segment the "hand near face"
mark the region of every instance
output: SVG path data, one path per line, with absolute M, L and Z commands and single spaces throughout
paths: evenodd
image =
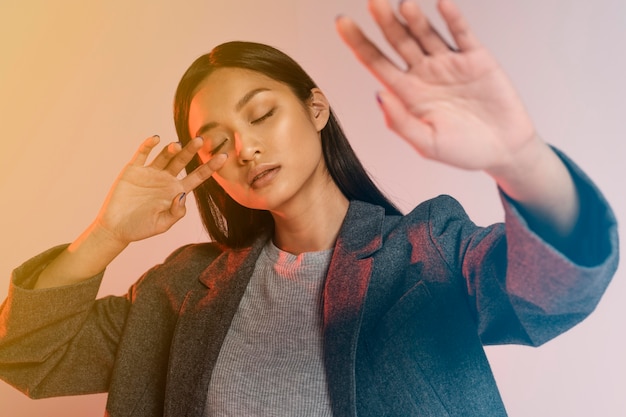
M 180 180 L 177 176 L 202 146 L 202 138 L 195 138 L 183 149 L 176 143 L 171 143 L 158 154 L 151 163 L 146 164 L 149 155 L 159 142 L 159 138 L 155 136 L 145 140 L 129 163 L 121 173 L 112 188 L 96 220 L 95 224 L 115 240 L 124 244 L 150 237 L 164 232 L 185 215 L 185 196 L 212 175 L 215 170 L 219 169 L 226 159 L 226 155 L 218 155 Z
M 400 68 L 387 58 L 361 31 L 349 18 L 342 17 L 337 20 L 337 30 L 359 60 L 388 89 L 378 95 L 388 126 L 411 144 L 422 156 L 465 169 L 481 169 L 494 172 L 510 163 L 517 153 L 528 144 L 537 141 L 534 126 L 510 82 L 491 55 L 477 40 L 457 7 L 449 0 L 439 0 L 438 8 L 457 47 L 452 49 L 432 27 L 419 7 L 410 1 L 403 1 L 398 8 L 404 22 L 395 15 L 387 0 L 369 0 L 370 12 L 390 44 L 404 61 L 406 68 Z

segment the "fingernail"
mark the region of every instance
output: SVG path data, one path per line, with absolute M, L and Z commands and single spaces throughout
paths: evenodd
M 337 21 L 345 16 L 343 15 L 345 14 L 338 14 L 337 16 L 336 14 L 335 21 Z
M 160 136 L 156 134 L 152 136 L 155 138 L 160 138 Z
M 184 197 L 186 196 L 186 192 L 183 192 L 179 198 L 179 203 L 183 201 Z
M 218 157 L 223 156 L 224 161 L 225 160 L 228 158 L 228 154 L 224 152 L 225 153 L 220 153 L 217 155 Z

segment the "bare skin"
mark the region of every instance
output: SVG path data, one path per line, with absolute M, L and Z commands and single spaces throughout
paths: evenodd
M 213 150 L 219 145 L 219 152 L 227 152 L 229 157 L 222 167 L 214 174 L 214 178 L 233 199 L 243 206 L 270 211 L 275 221 L 274 243 L 280 248 L 294 254 L 323 250 L 333 247 L 339 229 L 347 211 L 348 201 L 328 174 L 322 151 L 320 131 L 326 126 L 330 113 L 329 103 L 319 88 L 312 89 L 310 99 L 303 103 L 296 97 L 288 86 L 257 72 L 241 69 L 225 68 L 217 70 L 201 84 L 190 105 L 189 131 L 203 134 L 206 144 L 199 152 L 201 161 L 208 161 Z M 250 176 L 271 167 L 264 180 L 250 183 Z M 237 106 L 241 99 L 253 91 L 259 91 L 242 107 Z M 215 126 L 204 132 L 201 126 Z
M 181 180 L 176 177 L 202 145 L 202 141 L 198 139 L 192 140 L 182 151 L 179 144 L 173 143 L 163 149 L 150 164 L 146 164 L 149 154 L 159 142 L 159 137 L 152 137 L 145 140 L 131 160 L 117 178 L 94 222 L 65 250 L 44 269 L 37 280 L 35 288 L 45 288 L 72 284 L 86 279 L 99 273 L 132 242 L 144 239 L 164 232 L 185 215 L 185 207 L 186 195 L 210 176 L 223 164 L 226 159 L 224 155 L 218 155 Z
M 512 85 L 495 60 L 476 38 L 458 9 L 451 0 L 439 0 L 438 8 L 456 44 L 456 48 L 450 48 L 430 25 L 423 13 L 415 3 L 406 0 L 398 7 L 404 23 L 397 18 L 387 0 L 370 0 L 368 4 L 371 13 L 389 43 L 405 61 L 406 68 L 398 68 L 364 35 L 355 23 L 345 16 L 336 21 L 338 33 L 360 61 L 387 89 L 379 93 L 382 110 L 388 126 L 416 149 L 424 157 L 460 168 L 474 170 L 483 170 L 493 178 L 504 192 L 520 204 L 534 227 L 556 240 L 566 237 L 576 224 L 579 211 L 578 195 L 568 171 L 556 154 L 541 140 L 524 106 Z
M 454 4 L 449 0 L 440 0 L 437 6 L 457 46 L 451 49 L 432 28 L 417 5 L 408 1 L 400 3 L 399 11 L 402 21 L 397 18 L 387 0 L 369 0 L 370 12 L 390 44 L 406 62 L 406 68 L 398 68 L 367 38 L 353 21 L 344 16 L 336 21 L 338 33 L 360 61 L 386 88 L 378 94 L 387 125 L 425 157 L 460 168 L 486 171 L 503 190 L 519 204 L 533 228 L 554 241 L 566 238 L 575 226 L 579 213 L 578 195 L 567 169 L 556 155 L 540 138 L 517 93 L 490 53 L 481 45 Z M 145 163 L 158 140 L 151 137 L 145 141 L 114 184 L 97 218 L 78 239 L 74 242 L 42 272 L 35 287 L 42 288 L 76 283 L 101 272 L 128 244 L 166 231 L 185 214 L 185 196 L 211 175 L 237 200 L 254 207 L 270 210 L 276 222 L 275 241 L 278 246 L 293 253 L 332 247 L 348 205 L 347 200 L 327 178 L 324 165 L 309 166 L 306 178 L 302 177 L 296 183 L 282 182 L 279 173 L 267 189 L 283 190 L 264 200 L 262 190 L 257 189 L 246 197 L 245 181 L 240 180 L 256 162 L 278 164 L 291 171 L 287 161 L 261 131 L 243 130 L 246 115 L 230 113 L 226 106 L 221 113 L 210 112 L 216 107 L 207 101 L 198 108 L 199 122 L 190 119 L 190 131 L 207 122 L 201 118 L 211 116 L 228 128 L 232 147 L 213 157 L 209 151 L 216 143 L 196 138 L 182 150 L 175 144 L 169 144 L 150 164 Z M 313 139 L 327 118 L 328 106 L 322 93 L 318 92 L 314 101 L 308 104 L 299 125 Z M 196 152 L 205 163 L 198 170 L 182 179 L 176 177 Z M 316 156 L 318 151 L 310 142 L 307 151 Z

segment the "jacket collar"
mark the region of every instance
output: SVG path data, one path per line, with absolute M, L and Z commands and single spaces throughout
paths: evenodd
M 339 234 L 325 283 L 323 298 L 324 302 L 323 311 L 324 359 L 331 402 L 334 416 L 349 417 L 356 417 L 356 392 L 355 369 L 356 351 L 364 304 L 373 266 L 372 255 L 382 247 L 382 234 L 384 211 L 382 207 L 356 201 L 351 203 L 347 214 Z
M 384 217 L 385 213 L 382 207 L 359 201 L 351 201 L 345 218 L 339 233 L 335 248 L 347 253 L 351 253 L 357 259 L 361 259 L 370 256 L 382 247 L 382 230 Z
M 191 416 L 202 417 L 208 391 L 208 385 L 222 345 L 233 318 L 253 272 L 256 261 L 267 239 L 260 239 L 251 247 L 241 250 L 232 250 L 221 253 L 199 276 L 199 280 L 203 285 L 196 289 L 188 292 L 181 308 L 172 342 L 164 409 L 164 416 L 171 417 Z
M 222 252 L 198 277 L 204 288 L 188 292 L 183 305 L 172 344 L 165 409 L 165 416 L 190 416 L 201 417 L 205 405 L 210 377 L 229 327 L 253 272 L 256 261 L 269 237 L 259 238 L 250 248 Z M 325 342 L 325 364 L 333 409 L 335 416 L 356 416 L 355 385 L 354 371 L 356 347 L 363 306 L 372 268 L 371 255 L 382 247 L 383 207 L 352 200 L 340 230 L 324 287 L 324 318 L 323 331 Z

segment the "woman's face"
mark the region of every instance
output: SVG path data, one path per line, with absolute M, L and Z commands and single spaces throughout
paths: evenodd
M 308 204 L 311 198 L 316 198 L 331 180 L 326 170 L 321 147 L 320 131 L 327 122 L 329 112 L 327 100 L 318 89 L 312 89 L 312 98 L 304 104 L 299 100 L 288 86 L 255 71 L 236 68 L 222 68 L 215 71 L 199 85 L 190 105 L 189 120 L 189 130 L 192 137 L 201 136 L 205 144 L 198 154 L 203 162 L 208 161 L 214 154 L 227 153 L 229 158 L 213 177 L 234 200 L 245 207 L 279 212 Z

